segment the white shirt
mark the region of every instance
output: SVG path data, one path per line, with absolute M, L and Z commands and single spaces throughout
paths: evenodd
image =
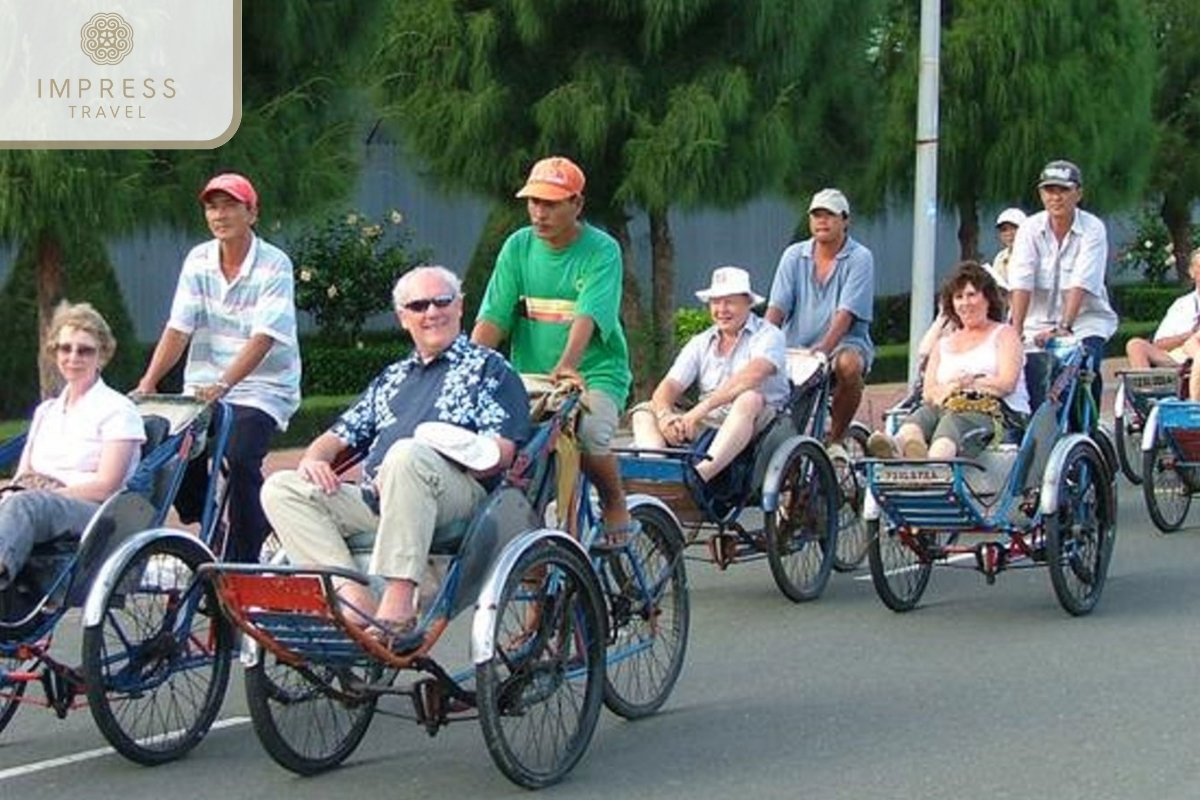
M 134 404 L 129 398 L 107 386 L 102 379 L 98 380 L 69 410 L 66 406 L 66 389 L 58 396 L 43 402 L 35 411 L 26 447 L 29 451 L 31 470 L 57 479 L 68 486 L 92 480 L 98 468 L 104 444 L 113 441 L 145 441 L 144 423 Z M 140 459 L 140 453 L 135 451 L 123 481 L 131 477 Z
M 1200 292 L 1194 291 L 1176 299 L 1168 309 L 1154 335 L 1154 341 L 1191 333 L 1200 319 Z
M 779 410 L 786 402 L 791 391 L 785 371 L 785 337 L 780 329 L 752 313 L 738 335 L 738 339 L 730 353 L 723 356 L 717 353 L 718 332 L 715 325 L 695 336 L 687 342 L 675 360 L 666 377 L 686 388 L 698 380 L 701 400 L 714 392 L 721 384 L 755 358 L 765 358 L 775 365 L 776 369 L 765 381 L 761 388 L 766 405 Z
M 1118 327 L 1118 319 L 1109 302 L 1104 282 L 1108 249 L 1106 228 L 1100 218 L 1078 208 L 1071 226 L 1061 243 L 1050 228 L 1048 212 L 1042 211 L 1030 216 L 1018 229 L 1008 265 L 1008 281 L 1011 290 L 1030 290 L 1032 294 L 1022 333 L 1025 339 L 1039 332 L 1057 327 L 1061 319 L 1064 305 L 1063 294 L 1067 289 L 1080 288 L 1084 290 L 1084 297 L 1072 327 L 1078 338 L 1097 337 L 1109 339 Z

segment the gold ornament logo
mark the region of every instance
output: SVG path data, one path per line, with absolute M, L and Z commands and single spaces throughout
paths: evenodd
M 119 63 L 134 49 L 133 28 L 118 13 L 97 13 L 81 28 L 81 49 L 96 65 L 114 65 Z

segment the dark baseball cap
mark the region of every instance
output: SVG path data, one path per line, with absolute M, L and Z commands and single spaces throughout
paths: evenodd
M 1039 176 L 1038 187 L 1057 186 L 1067 188 L 1079 188 L 1082 184 L 1080 168 L 1072 162 L 1065 160 L 1053 160 L 1046 164 Z

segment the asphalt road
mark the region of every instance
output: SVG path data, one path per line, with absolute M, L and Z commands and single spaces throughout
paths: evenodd
M 919 610 L 895 615 L 878 602 L 866 572 L 836 576 L 818 602 L 795 606 L 776 591 L 765 563 L 736 565 L 723 574 L 704 563 L 690 563 L 693 613 L 689 656 L 674 695 L 658 716 L 632 724 L 605 713 L 587 756 L 563 784 L 540 793 L 554 798 L 781 798 L 878 800 L 964 798 L 1155 798 L 1200 798 L 1200 694 L 1195 689 L 1200 640 L 1200 525 L 1165 538 L 1152 532 L 1137 488 L 1122 482 L 1118 544 L 1104 595 L 1092 616 L 1073 619 L 1058 607 L 1044 569 L 1006 573 L 991 587 L 974 571 L 938 570 Z M 485 798 L 530 796 L 507 781 L 491 763 L 476 722 L 446 728 L 434 740 L 408 721 L 378 717 L 364 743 L 343 768 L 317 778 L 298 778 L 276 766 L 262 751 L 249 727 L 237 668 L 221 725 L 186 760 L 155 769 L 139 768 L 108 752 L 85 708 L 60 721 L 44 709 L 24 707 L 0 738 L 0 800 L 125 800 L 355 797 Z M 62 649 L 78 648 L 77 631 L 68 623 L 59 638 Z M 462 631 L 448 645 L 459 664 L 467 660 Z

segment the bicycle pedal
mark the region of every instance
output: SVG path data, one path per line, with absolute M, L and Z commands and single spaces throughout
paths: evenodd
M 446 721 L 447 709 L 445 694 L 439 682 L 433 678 L 425 678 L 414 683 L 411 696 L 418 723 L 422 725 L 430 737 L 435 736 Z

